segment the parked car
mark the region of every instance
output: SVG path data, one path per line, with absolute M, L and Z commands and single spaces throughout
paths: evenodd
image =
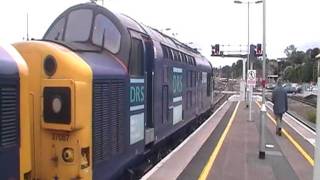
M 272 83 L 268 83 L 267 85 L 266 83 L 266 89 L 274 89 L 276 85 L 277 84 Z
M 302 91 L 302 87 L 296 83 L 286 83 L 284 84 L 283 85 L 284 89 L 288 92 L 286 93 L 301 93 Z

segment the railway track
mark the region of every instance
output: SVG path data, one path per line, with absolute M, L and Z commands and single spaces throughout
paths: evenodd
M 302 103 L 306 104 L 315 108 L 316 108 L 317 104 L 310 100 L 308 100 L 302 97 L 294 96 L 289 96 L 289 98 L 294 99 L 292 100 L 298 101 Z

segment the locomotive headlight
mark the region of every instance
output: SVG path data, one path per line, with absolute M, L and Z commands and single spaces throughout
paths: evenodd
M 74 160 L 74 150 L 71 148 L 64 148 L 62 152 L 62 159 L 66 162 L 73 162 Z
M 61 97 L 55 97 L 54 99 L 53 97 L 52 104 L 52 108 L 53 112 L 57 114 L 61 112 L 62 106 L 62 101 Z
M 52 55 L 48 55 L 44 60 L 44 64 L 43 66 L 45 67 L 43 67 L 47 76 L 53 76 L 55 73 L 57 69 L 57 64 L 56 60 Z
M 44 121 L 47 123 L 69 124 L 70 124 L 71 120 L 71 91 L 69 87 L 45 87 L 44 90 L 43 94 L 44 98 L 43 103 L 43 107 Z

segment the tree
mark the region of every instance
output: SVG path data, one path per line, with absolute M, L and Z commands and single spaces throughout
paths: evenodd
M 309 82 L 313 80 L 313 66 L 312 62 L 308 62 L 304 64 L 302 71 L 302 82 Z
M 320 49 L 319 48 L 315 48 L 311 50 L 310 57 L 311 59 L 315 59 L 315 58 L 319 53 L 320 55 Z
M 295 51 L 297 52 L 293 52 L 289 58 L 294 64 L 302 64 L 302 63 L 307 61 L 307 57 L 305 52 L 301 51 Z
M 222 67 L 221 72 L 222 70 L 222 77 L 227 78 L 231 78 L 232 72 L 232 68 L 230 66 L 226 65 L 227 66 Z
M 297 48 L 293 45 L 290 45 L 287 47 L 286 48 L 284 51 L 284 53 L 285 53 L 287 57 L 289 57 L 293 54 L 292 53 L 296 52 Z

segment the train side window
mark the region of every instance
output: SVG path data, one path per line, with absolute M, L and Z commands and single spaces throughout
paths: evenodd
M 179 62 L 183 62 L 182 55 L 182 53 L 178 51 L 178 56 Z
M 188 64 L 192 65 L 192 63 L 191 56 L 188 56 Z
M 185 54 L 181 53 L 183 63 L 186 63 L 186 59 Z
M 119 31 L 113 23 L 106 17 L 100 14 L 98 14 L 95 18 L 94 26 L 93 31 L 92 39 L 93 43 L 99 46 L 102 46 L 103 40 L 104 37 L 104 42 L 103 47 L 112 52 L 112 53 L 116 53 L 119 51 L 120 47 L 121 35 Z
M 144 62 L 143 49 L 143 45 L 141 40 L 134 38 L 132 38 L 131 47 L 130 57 L 129 64 L 129 69 L 130 75 L 139 76 L 143 76 L 144 74 Z
M 176 50 L 172 50 L 173 54 L 173 59 L 174 61 L 178 61 L 177 57 L 177 53 Z
M 65 41 L 74 42 L 83 42 L 88 40 L 91 30 L 92 24 L 92 20 L 93 14 L 92 10 L 88 9 L 81 9 L 73 11 L 69 14 L 67 25 L 66 28 L 65 38 Z
M 168 48 L 169 59 L 171 60 L 175 59 L 173 57 L 173 50 L 170 48 Z
M 176 59 L 176 61 L 180 61 L 179 58 L 179 52 L 177 51 L 175 51 Z
M 168 52 L 166 47 L 162 45 L 162 49 L 164 58 L 166 58 L 167 60 L 168 56 Z
M 172 60 L 173 58 L 171 48 L 167 47 L 168 59 Z
M 44 39 L 55 40 L 62 40 L 64 29 L 65 23 L 65 19 L 64 17 L 60 19 L 51 27 L 50 28 L 44 38 Z
M 196 67 L 196 62 L 194 57 L 192 57 L 194 67 L 195 65 Z

